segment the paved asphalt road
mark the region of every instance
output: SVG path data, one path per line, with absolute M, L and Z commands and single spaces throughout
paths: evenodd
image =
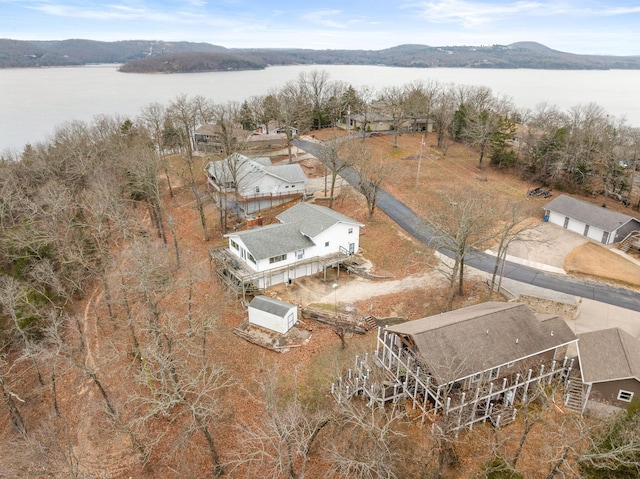
M 616 287 L 596 282 L 538 270 L 527 266 L 506 261 L 504 272 L 504 277 L 517 281 L 548 289 L 605 303 L 640 312 L 640 294 L 624 288 Z M 431 244 L 433 240 L 432 232 L 415 212 L 381 188 L 378 194 L 377 207 L 384 212 L 411 235 L 426 244 Z M 494 270 L 496 258 L 481 251 L 475 251 L 465 259 L 465 265 L 490 273 Z M 318 143 L 298 140 L 294 142 L 301 148 L 322 160 Z M 345 168 L 340 175 L 357 189 L 357 176 L 352 168 Z M 451 256 L 449 251 L 440 248 L 441 253 Z

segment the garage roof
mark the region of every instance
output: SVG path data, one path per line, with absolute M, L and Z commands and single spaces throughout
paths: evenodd
M 631 216 L 604 208 L 585 201 L 579 200 L 567 195 L 560 195 L 545 205 L 544 209 L 550 211 L 575 219 L 584 223 L 601 229 L 607 232 L 611 232 L 615 231 L 630 221 L 635 221 L 640 225 L 640 221 Z

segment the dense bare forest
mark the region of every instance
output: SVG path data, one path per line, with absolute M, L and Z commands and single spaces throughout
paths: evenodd
M 417 83 L 374 91 L 331 80 L 325 72 L 315 71 L 262 96 L 237 104 L 217 104 L 208 98 L 179 95 L 168 105 L 150 104 L 136 118 L 100 117 L 89 123 L 61 124 L 50 141 L 26 146 L 19 156 L 4 155 L 0 163 L 0 385 L 0 476 L 77 478 L 162 477 L 385 478 L 478 477 L 636 477 L 640 471 L 640 414 L 636 406 L 606 422 L 563 413 L 554 401 L 555 388 L 540 389 L 520 411 L 520 422 L 498 431 L 486 426 L 458 435 L 414 421 L 402 403 L 382 407 L 354 401 L 337 404 L 328 393 L 332 379 L 368 342 L 353 339 L 347 350 L 314 348 L 292 354 L 290 360 L 275 360 L 229 334 L 230 326 L 245 315 L 239 302 L 211 275 L 206 248 L 219 243 L 226 226 L 226 212 L 219 210 L 204 181 L 203 158 L 194 148 L 193 131 L 204 122 L 219 126 L 221 151 L 212 158 L 224 158 L 247 147 L 233 133 L 274 122 L 299 134 L 340 124 L 348 113 L 362 115 L 362 140 L 373 111 L 386 111 L 394 122 L 394 134 L 403 134 L 402 126 L 429 117 L 435 126 L 436 148 L 443 154 L 459 143 L 473 151 L 481 168 L 496 168 L 560 190 L 604 194 L 605 201 L 631 201 L 631 180 L 640 150 L 640 132 L 611 117 L 594 103 L 562 112 L 549 105 L 525 112 L 483 87 Z

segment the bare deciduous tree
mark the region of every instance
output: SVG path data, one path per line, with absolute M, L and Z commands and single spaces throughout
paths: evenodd
M 441 262 L 440 272 L 444 274 L 449 283 L 449 291 L 447 297 L 447 310 L 452 308 L 457 281 L 459 295 L 463 294 L 464 267 L 467 254 L 474 249 L 484 244 L 496 236 L 495 226 L 497 219 L 495 203 L 490 195 L 482 190 L 472 190 L 462 191 L 454 188 L 441 194 L 438 204 L 430 205 L 430 213 L 422 219 L 433 229 L 434 237 L 430 246 L 437 250 L 442 249 L 445 256 Z M 445 257 L 450 254 L 450 258 Z

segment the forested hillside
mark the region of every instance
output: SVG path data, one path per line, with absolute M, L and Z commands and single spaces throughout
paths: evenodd
M 268 65 L 264 62 L 251 60 L 238 55 L 225 53 L 211 53 L 183 52 L 145 58 L 128 62 L 119 68 L 121 72 L 132 73 L 145 73 L 149 72 L 160 73 L 187 73 L 211 71 L 230 71 L 263 69 Z
M 475 46 L 449 46 L 403 45 L 381 50 L 318 50 L 287 48 L 283 49 L 230 49 L 205 43 L 150 41 L 134 41 L 102 42 L 86 40 L 44 41 L 21 41 L 0 39 L 0 68 L 77 65 L 92 63 L 120 63 L 169 55 L 166 64 L 159 61 L 145 62 L 125 67 L 123 71 L 169 72 L 176 71 L 214 71 L 230 69 L 246 69 L 263 68 L 267 65 L 318 64 L 386 65 L 399 67 L 515 68 L 556 69 L 640 69 L 640 56 L 621 57 L 596 55 L 580 55 L 557 51 L 532 42 L 522 42 L 509 45 Z M 212 60 L 211 53 L 223 53 L 230 56 L 225 60 Z M 188 53 L 193 54 L 187 57 L 173 55 Z
M 328 167 L 325 177 L 339 172 L 338 156 L 358 171 L 360 190 L 343 185 L 330 206 L 366 224 L 360 245 L 379 271 L 389 270 L 397 280 L 429 271 L 429 286 L 380 295 L 345 305 L 343 309 L 386 318 L 412 319 L 449 310 L 447 291 L 456 295 L 451 307 L 484 301 L 490 295 L 487 284 L 445 275 L 432 250 L 414 240 L 382 213 L 369 210 L 373 183 L 405 195 L 404 201 L 426 219 L 466 203 L 476 188 L 485 192 L 475 210 L 486 214 L 491 201 L 507 206 L 527 204 L 526 187 L 533 184 L 596 197 L 606 203 L 628 198 L 640 147 L 640 133 L 591 103 L 564 112 L 546 105 L 525 114 L 486 87 L 417 82 L 374 91 L 331 80 L 325 72 L 313 70 L 265 95 L 223 105 L 203 96 L 179 95 L 167 105 L 149 104 L 134 117 L 96 117 L 91 123 L 71 122 L 60 126 L 51 138 L 0 158 L 0 477 L 137 478 L 261 477 L 322 479 L 524 477 L 528 479 L 627 477 L 640 475 L 640 407 L 605 420 L 575 414 L 564 408 L 560 381 L 532 385 L 514 423 L 497 430 L 489 422 L 455 433 L 441 414 L 432 414 L 422 423 L 408 402 L 334 401 L 330 383 L 354 365 L 354 356 L 373 350 L 372 334 L 350 337 L 343 329 L 304 320 L 298 328 L 309 341 L 282 354 L 248 343 L 231 332 L 246 320 L 246 305 L 212 272 L 209 250 L 228 245 L 222 235 L 240 225 L 235 201 L 227 201 L 208 186 L 203 170 L 206 162 L 243 154 L 261 156 L 263 151 L 250 151 L 237 132 L 273 122 L 286 129 L 326 139 L 319 155 Z M 339 312 L 341 288 L 356 276 L 328 268 L 329 282 L 315 277 L 330 311 Z M 465 236 L 478 242 L 485 231 L 499 232 L 514 219 L 509 214 L 473 217 Z M 204 122 L 219 130 L 219 152 L 205 156 L 196 150 L 193 131 Z M 393 131 L 367 138 L 367 120 L 376 108 L 393 112 Z M 336 136 L 348 115 L 363 118 L 350 142 Z M 433 120 L 434 132 L 407 131 L 423 118 Z M 285 287 L 297 302 L 304 288 L 297 280 Z M 444 181 L 435 188 L 435 175 L 424 174 L 428 166 Z M 279 160 L 289 163 L 291 151 L 282 150 Z M 264 211 L 265 224 L 274 213 Z
M 59 41 L 21 41 L 6 39 L 0 39 L 0 68 L 56 66 L 81 65 L 96 63 L 124 63 L 131 60 L 172 53 L 189 52 L 214 52 L 225 51 L 223 47 L 202 43 L 180 42 L 146 41 L 140 40 L 109 42 L 75 39 Z

